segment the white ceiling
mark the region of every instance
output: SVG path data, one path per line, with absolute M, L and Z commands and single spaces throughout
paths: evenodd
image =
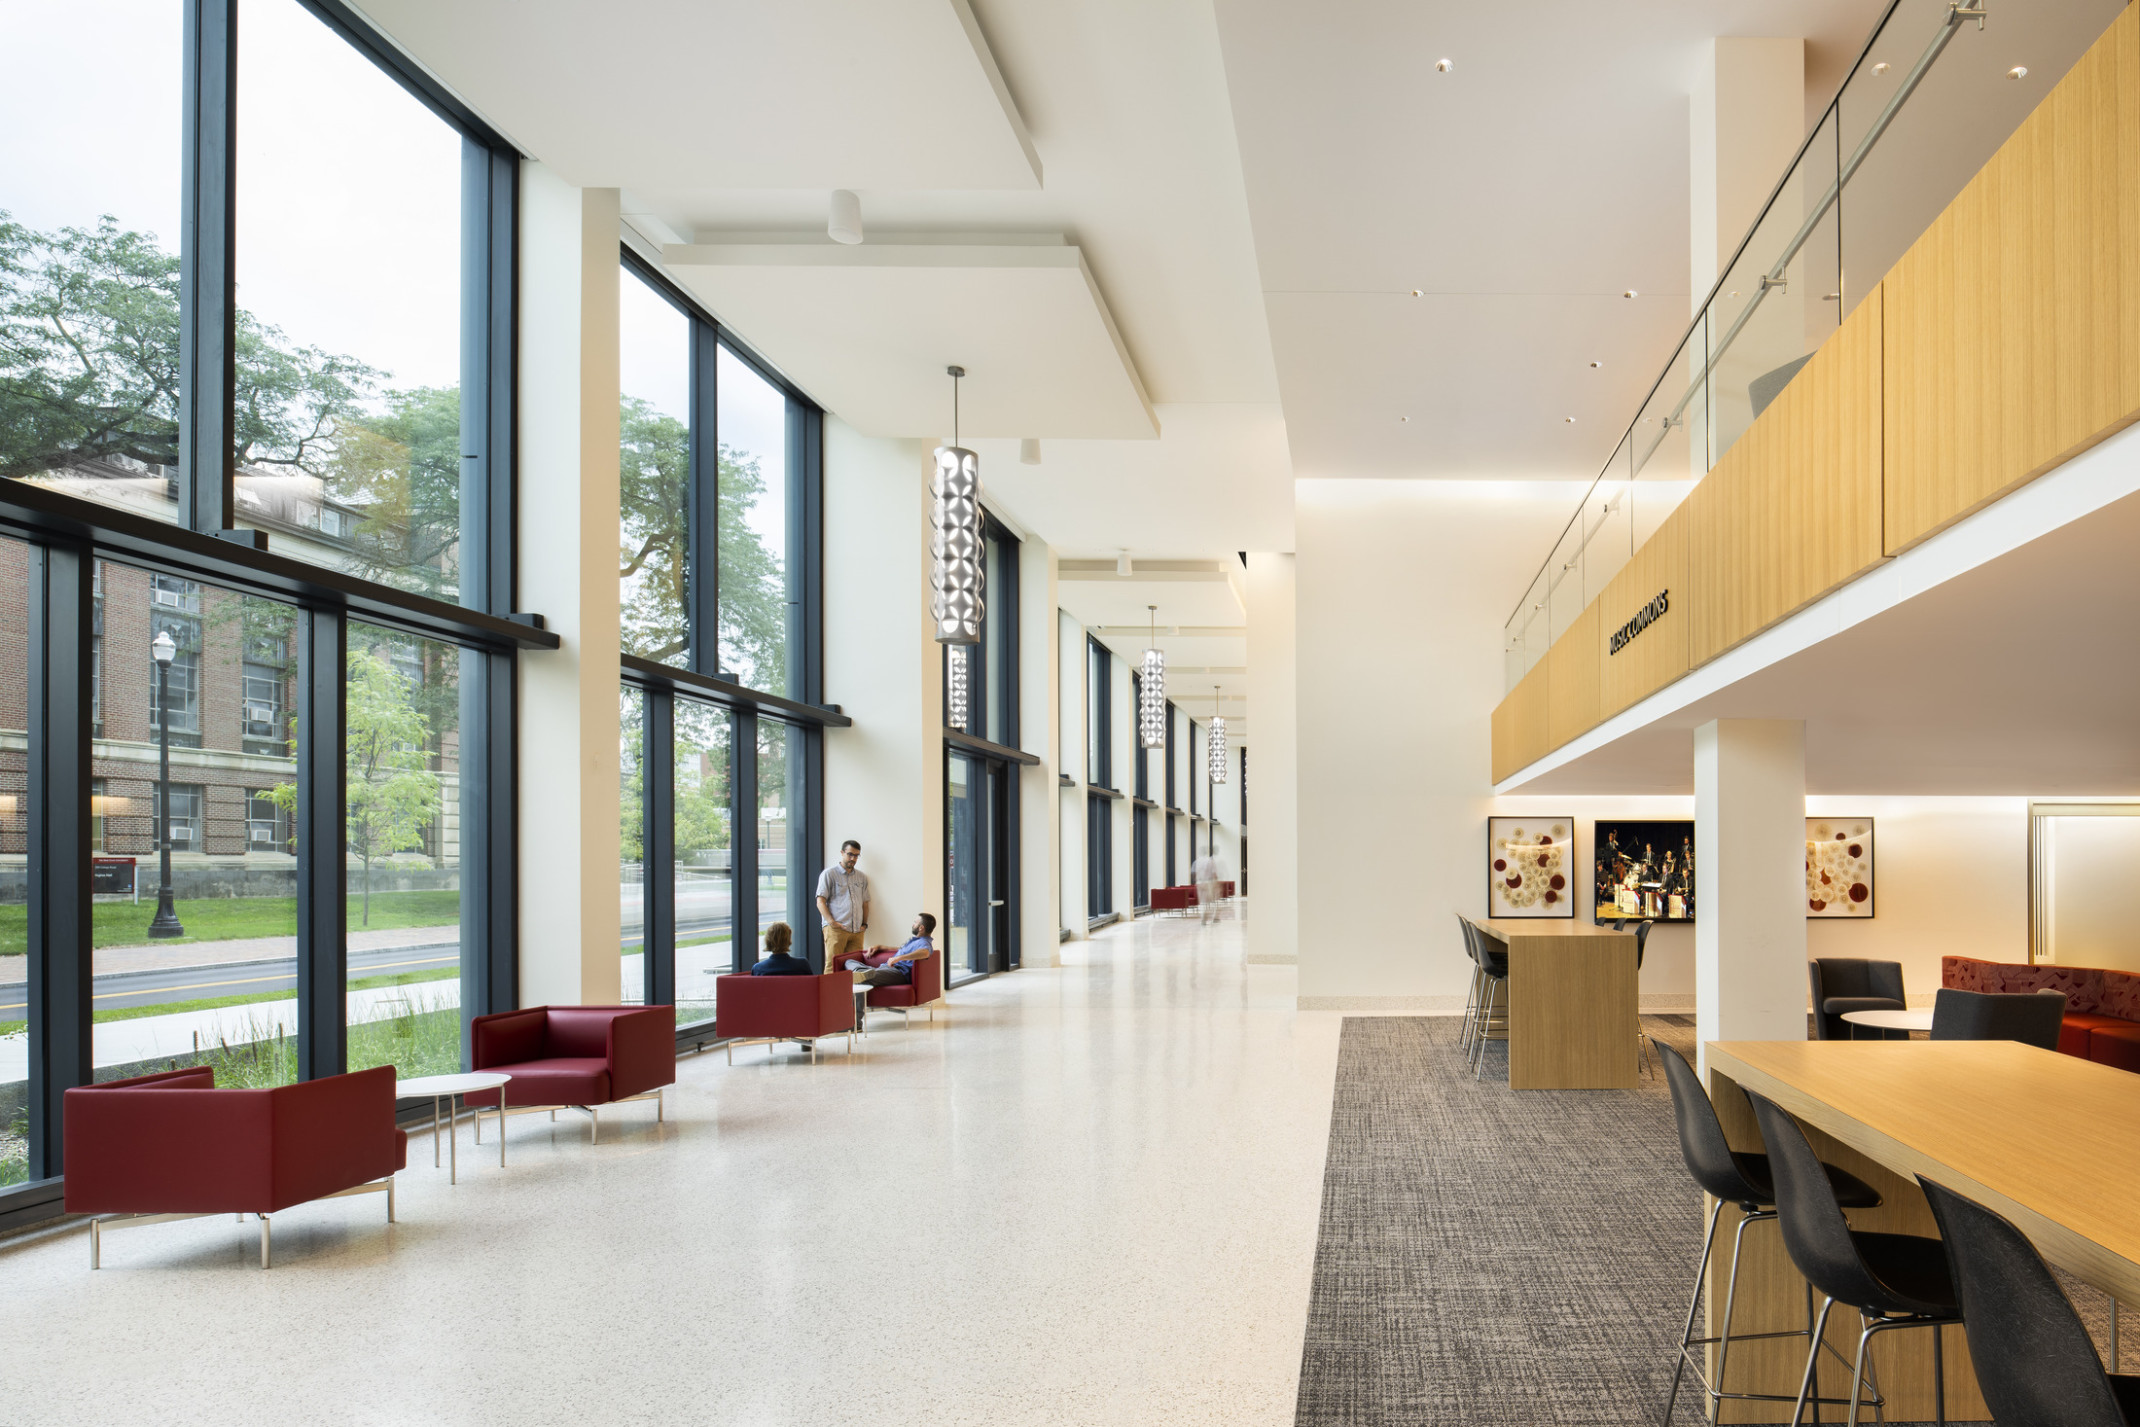
M 2140 503 L 2135 494 L 1944 582 L 1522 785 L 1527 793 L 1691 793 L 1693 728 L 1715 718 L 1804 719 L 1807 791 L 1867 794 L 1960 794 L 2129 796 L 2140 792 L 2140 665 L 2128 656 L 2140 639 Z
M 1218 710 L 1228 717 L 1232 736 L 1245 739 L 1247 637 L 1238 558 L 1133 562 L 1131 576 L 1119 576 L 1113 560 L 1066 560 L 1058 580 L 1058 604 L 1133 668 L 1141 662 L 1144 649 L 1156 646 L 1166 657 L 1168 697 L 1199 720 L 1213 712 L 1213 689 L 1219 692 Z M 1155 619 L 1159 630 L 1156 642 L 1149 633 Z
M 639 190 L 892 188 L 959 189 L 1039 188 L 1043 170 L 965 0 L 782 0 L 637 0 L 621 6 L 560 0 L 358 0 L 363 12 L 521 147 L 581 186 Z
M 964 367 L 958 410 L 960 436 L 1150 439 L 1159 435 L 1158 421 L 1079 249 L 1058 242 L 1007 245 L 873 243 L 853 246 L 824 242 L 673 245 L 661 249 L 669 273 L 737 330 L 755 334 L 754 346 L 823 405 L 869 436 L 920 437 L 947 434 L 953 413 L 949 365 Z

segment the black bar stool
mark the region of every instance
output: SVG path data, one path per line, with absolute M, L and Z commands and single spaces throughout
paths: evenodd
M 1952 1278 L 1959 1291 L 1965 1331 L 1980 1388 L 2001 1427 L 2123 1427 L 2140 1422 L 2140 1376 L 2106 1373 L 2086 1328 L 2040 1254 L 2009 1220 L 1961 1195 L 1919 1175 L 1940 1229 Z
M 1484 974 L 1477 947 L 1477 934 L 1470 920 L 1458 913 L 1461 934 L 1467 956 L 1473 967 L 1463 1025 L 1460 1032 L 1460 1046 L 1468 1056 L 1472 1027 L 1480 999 Z
M 1942 1327 L 1961 1322 L 1960 1308 L 1942 1244 L 1937 1238 L 1851 1230 L 1838 1198 L 1802 1130 L 1781 1107 L 1757 1093 L 1747 1091 L 1769 1151 L 1784 1242 L 1795 1267 L 1824 1298 L 1814 1332 L 1823 1333 L 1831 1308 L 1839 1301 L 1859 1311 L 1862 1325 L 1853 1377 L 1849 1422 L 1855 1427 L 1861 1391 L 1867 1383 L 1868 1345 L 1876 1333 L 1914 1327 L 1932 1327 L 1936 1421 L 1945 1424 Z M 1809 1355 L 1793 1424 L 1799 1423 L 1814 1380 L 1818 1343 Z M 1873 1379 L 1873 1405 L 1884 1416 L 1884 1399 Z
M 1806 1329 L 1734 1335 L 1731 1329 L 1743 1236 L 1748 1225 L 1778 1219 L 1768 1156 L 1731 1150 L 1712 1103 L 1692 1067 L 1675 1047 L 1652 1039 L 1671 1090 L 1682 1151 L 1690 1177 L 1714 1200 L 1663 1419 L 1670 1424 L 1682 1376 L 1690 1366 L 1710 1401 L 1713 1420 L 1723 1399 L 1797 1402 L 1793 1395 L 1729 1392 L 1721 1390 L 1731 1342 L 1769 1338 L 1809 1336 L 1813 1315 L 1809 1286 Z M 1722 1333 L 1715 1337 L 1694 1337 L 1694 1326 L 1722 1209 L 1727 1202 L 1736 1203 L 1744 1214 L 1734 1238 Z M 1878 1191 L 1840 1168 L 1823 1164 L 1838 1201 L 1849 1207 L 1875 1207 L 1883 1201 Z M 1717 1374 L 1712 1383 L 1692 1350 L 1713 1345 L 1718 1346 Z M 1839 1404 L 1845 1399 L 1814 1399 Z
M 1506 1042 L 1508 1035 L 1506 978 L 1508 973 L 1508 953 L 1506 945 L 1474 925 L 1467 923 L 1483 978 L 1483 992 L 1474 1021 L 1472 1051 L 1475 1079 L 1482 1078 L 1485 1052 L 1488 1042 L 1495 1039 Z

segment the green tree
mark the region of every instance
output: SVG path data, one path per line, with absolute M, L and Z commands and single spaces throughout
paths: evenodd
M 387 393 L 378 415 L 338 418 L 332 458 L 320 473 L 329 492 L 366 512 L 355 536 L 358 570 L 369 577 L 441 598 L 457 598 L 462 454 L 460 393 L 457 387 L 428 387 Z
M 428 768 L 429 758 L 424 746 L 429 730 L 418 704 L 416 682 L 398 673 L 380 653 L 351 649 L 347 655 L 346 714 L 346 790 L 348 851 L 361 860 L 364 870 L 361 924 L 368 925 L 372 870 L 374 860 L 421 847 L 424 829 L 436 818 L 440 804 L 439 777 Z

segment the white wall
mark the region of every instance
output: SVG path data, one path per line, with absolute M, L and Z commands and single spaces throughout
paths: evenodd
M 848 837 L 863 844 L 862 868 L 872 879 L 871 943 L 897 941 L 916 911 L 928 910 L 944 924 L 942 666 L 929 617 L 929 450 L 919 441 L 869 439 L 829 414 L 825 419 L 825 518 L 826 696 L 854 719 L 854 727 L 826 732 L 826 844 L 828 856 Z
M 1248 961 L 1283 964 L 1298 959 L 1298 830 L 1296 654 L 1296 557 L 1291 554 L 1250 553 L 1248 564 L 1248 707 L 1256 729 L 1250 832 L 1252 913 L 1247 926 Z
M 1565 519 L 1574 491 L 1560 483 L 1299 481 L 1296 514 L 1299 997 L 1304 1008 L 1420 1010 L 1460 1008 L 1470 973 L 1451 914 L 1484 915 L 1484 821 L 1491 812 L 1574 816 L 1588 852 L 1589 824 L 1599 817 L 1693 817 L 1693 797 L 1492 797 L 1489 718 L 1502 696 L 1501 624 Z M 1818 796 L 1807 799 L 1809 816 L 1874 815 L 1876 823 L 1876 917 L 1867 923 L 1809 922 L 1808 954 L 1902 960 L 1913 999 L 1936 991 L 1940 953 L 2026 960 L 2026 800 Z M 1251 953 L 1267 932 L 1279 863 L 1278 757 L 1268 695 L 1250 706 L 1258 724 Z M 1647 1010 L 1693 1010 L 1693 929 L 1662 925 L 1652 933 L 1641 984 Z M 1251 556 L 1251 640 L 1258 638 L 1258 571 L 1282 557 Z M 1578 917 L 1591 913 L 1588 878 L 1579 879 Z
M 1019 573 L 1020 673 L 1020 748 L 1041 758 L 1041 764 L 1019 769 L 1020 821 L 1021 965 L 1041 969 L 1059 964 L 1061 830 L 1058 805 L 1058 620 L 1057 597 L 1058 559 L 1053 549 L 1030 535 L 1020 545 Z

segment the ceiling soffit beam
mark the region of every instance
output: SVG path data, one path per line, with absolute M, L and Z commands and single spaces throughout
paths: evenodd
M 972 48 L 976 59 L 1002 108 L 1005 120 L 1030 166 L 1035 184 L 1044 187 L 1043 164 L 1020 112 L 968 0 L 950 0 L 951 5 Z

